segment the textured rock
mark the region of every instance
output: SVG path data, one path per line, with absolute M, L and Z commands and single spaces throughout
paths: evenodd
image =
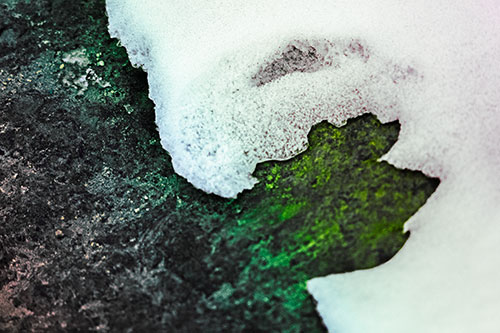
M 198 191 L 174 173 L 168 156 L 160 146 L 145 75 L 131 67 L 124 50 L 108 37 L 104 1 L 40 1 L 10 1 L 11 6 L 0 6 L 0 22 L 9 22 L 9 29 L 20 32 L 14 49 L 0 48 L 0 331 L 99 331 L 103 332 L 144 331 L 235 331 L 282 330 L 311 332 L 325 330 L 305 289 L 305 281 L 316 275 L 371 267 L 389 259 L 404 243 L 403 224 L 425 200 L 438 184 L 420 174 L 398 170 L 376 160 L 395 142 L 399 127 L 394 123 L 383 126 L 372 117 L 360 118 L 339 129 L 322 123 L 310 135 L 311 149 L 293 160 L 286 162 L 269 162 L 259 166 L 254 176 L 260 180 L 255 189 L 234 200 L 225 200 Z M 64 60 L 69 53 L 87 60 L 73 63 Z

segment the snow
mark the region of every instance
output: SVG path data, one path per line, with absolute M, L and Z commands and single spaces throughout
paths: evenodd
M 256 181 L 251 175 L 258 162 L 290 158 L 307 148 L 307 134 L 311 126 L 325 119 L 339 126 L 351 118 L 370 111 L 384 122 L 398 119 L 402 125 L 399 140 L 383 159 L 400 168 L 419 170 L 442 181 L 437 191 L 406 226 L 412 235 L 404 248 L 388 263 L 373 269 L 312 279 L 307 288 L 318 301 L 318 310 L 330 330 L 340 332 L 497 332 L 500 321 L 495 315 L 500 309 L 500 225 L 499 201 L 500 193 L 500 68 L 500 2 L 492 0 L 416 0 L 411 2 L 395 0 L 320 0 L 312 2 L 303 0 L 204 1 L 200 0 L 107 0 L 111 35 L 118 38 L 127 49 L 132 63 L 146 69 L 163 147 L 170 153 L 175 170 L 200 189 L 226 197 L 234 197 L 243 190 L 252 188 Z

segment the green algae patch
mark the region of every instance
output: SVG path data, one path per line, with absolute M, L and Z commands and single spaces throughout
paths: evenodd
M 152 233 L 150 237 L 155 240 L 150 249 L 156 261 L 165 260 L 161 253 L 178 253 L 170 265 L 181 267 L 182 272 L 195 262 L 201 271 L 188 273 L 188 279 L 201 283 L 200 279 L 206 280 L 196 307 L 200 317 L 208 318 L 213 328 L 223 321 L 225 329 L 237 331 L 246 330 L 258 331 L 321 332 L 324 328 L 315 310 L 313 301 L 306 289 L 306 281 L 317 276 L 373 267 L 387 261 L 402 247 L 408 236 L 403 233 L 403 224 L 422 206 L 438 185 L 437 180 L 427 178 L 421 173 L 398 169 L 378 160 L 396 141 L 399 130 L 398 122 L 382 125 L 374 116 L 365 116 L 352 120 L 345 127 L 337 128 L 327 123 L 321 123 L 311 130 L 308 150 L 289 161 L 269 162 L 259 165 L 254 174 L 260 181 L 253 190 L 241 193 L 237 199 L 227 200 L 197 190 L 184 180 L 174 174 L 168 160 L 163 157 L 151 159 L 149 169 L 139 177 L 129 177 L 127 183 L 148 199 L 149 206 L 160 222 L 154 229 L 161 228 L 164 219 L 174 219 L 181 238 L 182 230 L 196 228 L 194 245 L 181 243 L 177 240 L 165 244 L 166 233 Z M 137 143 L 138 151 L 145 155 L 161 150 L 157 140 L 143 138 Z M 197 246 L 198 257 L 192 259 L 193 246 Z M 146 212 L 142 218 L 149 220 L 151 215 Z
M 401 248 L 408 236 L 403 233 L 403 223 L 422 206 L 428 197 L 435 189 L 437 183 L 416 172 L 398 170 L 386 163 L 377 161 L 396 141 L 399 129 L 398 123 L 383 125 L 372 116 L 363 116 L 350 122 L 340 129 L 326 123 L 319 124 L 311 130 L 308 150 L 291 160 L 283 162 L 268 162 L 258 166 L 255 175 L 262 181 L 252 191 L 243 193 L 235 202 L 244 207 L 237 218 L 237 224 L 228 219 L 220 231 L 229 241 L 221 251 L 229 253 L 231 260 L 240 268 L 230 282 L 238 292 L 225 300 L 228 304 L 241 305 L 251 313 L 267 314 L 266 319 L 256 323 L 259 329 L 265 330 L 286 328 L 290 331 L 322 331 L 320 321 L 314 319 L 314 306 L 305 289 L 305 282 L 312 277 L 372 267 L 387 261 Z

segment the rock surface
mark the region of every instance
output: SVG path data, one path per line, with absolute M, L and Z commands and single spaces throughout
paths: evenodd
M 315 276 L 375 266 L 389 259 L 403 244 L 407 236 L 402 234 L 403 223 L 421 206 L 438 184 L 418 173 L 398 170 L 377 160 L 397 140 L 398 124 L 382 125 L 372 117 L 359 118 L 338 129 L 323 123 L 315 127 L 309 137 L 310 149 L 291 161 L 262 163 L 254 175 L 261 181 L 254 190 L 241 194 L 236 200 L 226 200 L 198 191 L 174 173 L 168 155 L 160 146 L 144 72 L 131 67 L 126 54 L 108 34 L 103 0 L 80 1 L 44 0 L 11 0 L 0 4 L 0 331 L 12 332 L 65 331 L 133 332 L 150 331 L 270 331 L 311 332 L 324 330 L 304 283 Z

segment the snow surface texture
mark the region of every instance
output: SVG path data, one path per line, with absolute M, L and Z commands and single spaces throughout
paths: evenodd
M 128 51 L 132 63 L 147 70 L 151 97 L 156 106 L 156 118 L 164 148 L 169 151 L 176 171 L 202 190 L 231 198 L 256 183 L 251 175 L 257 163 L 271 159 L 287 159 L 306 149 L 308 132 L 311 126 L 325 119 L 336 125 L 343 125 L 348 119 L 370 111 L 383 122 L 399 119 L 401 126 L 399 140 L 383 159 L 398 167 L 419 170 L 442 181 L 437 191 L 405 227 L 413 233 L 404 247 L 390 262 L 373 269 L 309 280 L 308 289 L 318 301 L 318 309 L 328 328 L 335 332 L 497 332 L 500 328 L 500 210 L 500 176 L 500 1 L 492 0 L 339 0 L 250 0 L 184 0 L 107 0 L 111 36 L 119 38 Z

